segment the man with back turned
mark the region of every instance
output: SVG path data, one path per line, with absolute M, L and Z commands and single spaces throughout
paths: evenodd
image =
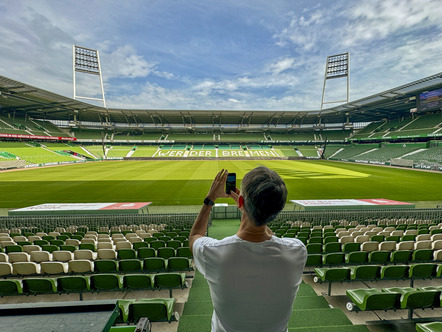
M 227 170 L 222 170 L 216 175 L 199 214 L 190 233 L 189 244 L 194 256 L 195 265 L 208 282 L 214 309 L 212 317 L 211 332 L 255 332 L 259 331 L 274 332 L 285 332 L 292 312 L 293 302 L 296 296 L 307 257 L 307 251 L 303 243 L 296 239 L 275 237 L 266 224 L 274 219 L 283 208 L 287 198 L 287 190 L 284 182 L 276 172 L 263 165 L 252 170 L 243 177 L 240 191 L 237 187 L 235 192 L 225 193 L 225 185 L 228 174 Z M 210 212 L 216 199 L 231 197 L 242 213 L 240 227 L 235 235 L 218 240 L 205 236 Z

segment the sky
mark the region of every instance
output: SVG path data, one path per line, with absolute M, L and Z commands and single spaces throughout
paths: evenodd
M 43 0 L 0 0 L 0 75 L 68 97 L 73 98 L 72 45 L 99 50 L 107 107 L 137 109 L 306 111 L 320 109 L 325 67 L 327 56 L 350 52 L 350 102 L 438 73 L 442 71 L 442 11 L 441 0 L 271 0 Z M 77 95 L 99 97 L 99 77 L 77 73 Z M 326 80 L 325 102 L 345 99 L 345 79 Z

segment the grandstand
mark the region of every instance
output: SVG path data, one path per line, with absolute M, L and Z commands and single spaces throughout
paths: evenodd
M 164 168 L 172 163 L 168 159 L 224 159 L 234 162 L 240 159 L 269 159 L 272 163 L 284 159 L 320 159 L 322 151 L 326 160 L 388 165 L 403 160 L 406 167 L 442 170 L 442 114 L 439 108 L 411 113 L 409 109 L 418 106 L 414 100 L 421 92 L 442 87 L 442 80 L 438 74 L 379 94 L 321 111 L 277 112 L 192 111 L 154 110 L 104 109 L 54 94 L 0 76 L 0 162 L 20 160 L 30 166 L 71 163 L 93 159 L 148 159 L 148 163 L 139 163 L 136 171 L 143 172 L 149 163 L 159 163 L 153 179 L 134 178 L 127 196 L 138 192 L 149 196 L 148 185 L 164 177 Z M 115 324 L 122 328 L 133 327 L 139 317 L 135 313 L 138 308 L 150 313 L 156 331 L 201 331 L 209 328 L 212 309 L 209 291 L 200 274 L 194 270 L 188 246 L 188 232 L 197 213 L 181 213 L 182 207 L 167 206 L 158 214 L 125 218 L 121 216 L 19 217 L 1 217 L 0 244 L 0 303 L 49 302 L 80 300 L 86 302 L 103 299 L 118 299 L 118 317 Z M 372 331 L 366 321 L 383 319 L 399 321 L 402 327 L 411 331 L 417 327 L 416 321 L 402 319 L 419 317 L 425 320 L 441 320 L 440 296 L 442 223 L 441 209 L 434 207 L 428 209 L 372 211 L 295 212 L 288 208 L 269 226 L 278 237 L 297 237 L 307 245 L 308 262 L 289 324 L 289 331 Z M 192 160 L 186 172 L 165 183 L 166 199 L 170 200 L 170 190 L 182 190 L 191 183 L 192 192 L 205 185 L 202 179 L 190 180 L 187 173 L 201 173 L 201 165 Z M 121 188 L 114 184 L 123 181 L 126 162 L 84 163 L 84 165 L 109 165 L 116 170 L 114 182 L 94 179 L 94 173 L 84 182 L 103 181 L 103 187 L 88 186 L 102 197 Z M 315 184 L 327 191 L 332 175 L 323 170 L 309 174 L 309 168 L 320 167 L 308 161 L 299 172 L 282 169 L 286 176 L 301 179 L 302 175 L 321 180 Z M 213 219 L 210 236 L 221 238 L 234 233 L 239 225 L 238 219 Z M 85 199 L 79 184 L 71 181 L 72 199 Z M 393 303 L 374 315 L 370 312 L 387 302 L 378 299 L 394 298 Z M 335 175 L 352 178 L 356 184 L 366 175 L 353 170 L 352 175 Z M 152 314 L 150 305 L 164 308 L 163 314 Z M 343 163 L 325 162 L 324 169 L 338 167 Z M 383 323 L 375 331 L 388 331 L 390 326 Z M 418 302 L 405 300 L 420 295 Z

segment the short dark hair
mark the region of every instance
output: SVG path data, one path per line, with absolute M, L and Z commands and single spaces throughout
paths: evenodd
M 262 226 L 274 219 L 283 208 L 287 198 L 287 189 L 285 184 L 281 177 L 274 171 L 264 166 L 259 166 L 246 174 L 242 180 L 241 189 L 242 196 L 244 197 L 244 208 L 249 217 L 254 221 L 257 226 Z

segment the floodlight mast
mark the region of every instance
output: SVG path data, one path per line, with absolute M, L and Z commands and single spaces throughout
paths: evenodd
M 325 104 L 349 102 L 350 71 L 349 69 L 350 59 L 350 52 L 329 56 L 327 56 L 326 66 L 324 78 L 321 105 L 319 116 L 319 118 Z M 327 102 L 324 101 L 325 97 L 326 82 L 330 79 L 337 79 L 340 78 L 346 78 L 347 83 L 346 92 L 346 99 L 344 100 L 329 101 Z
M 73 45 L 73 95 L 74 99 L 81 99 L 94 100 L 103 102 L 104 109 L 106 108 L 106 104 L 101 70 L 99 54 L 98 50 L 95 50 L 75 45 Z M 81 72 L 86 74 L 90 74 L 99 76 L 100 80 L 101 92 L 102 98 L 96 98 L 84 96 L 77 96 L 76 91 L 76 72 Z

